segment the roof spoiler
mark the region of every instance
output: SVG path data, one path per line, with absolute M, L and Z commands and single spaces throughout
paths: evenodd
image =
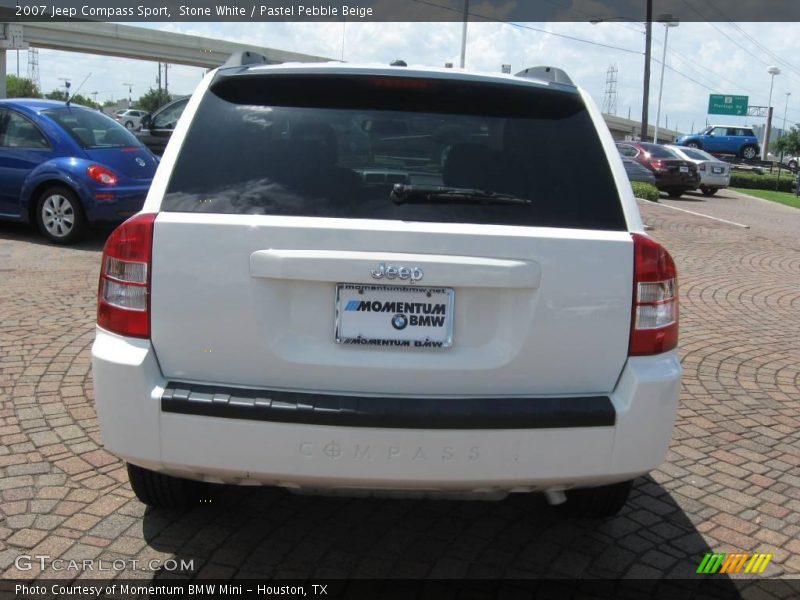
M 517 73 L 515 76 L 535 79 L 572 86 L 576 86 L 565 71 L 559 68 L 548 66 L 533 66 Z
M 222 66 L 222 68 L 237 67 L 262 64 L 269 64 L 267 57 L 258 53 L 250 51 L 240 51 L 232 54 Z

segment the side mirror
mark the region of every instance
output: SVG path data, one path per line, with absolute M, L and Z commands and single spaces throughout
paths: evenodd
M 143 129 L 149 129 L 151 125 L 152 118 L 150 114 L 146 114 L 141 118 L 140 123 L 140 128 Z

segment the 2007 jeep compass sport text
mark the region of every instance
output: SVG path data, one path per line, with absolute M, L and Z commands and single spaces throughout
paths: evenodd
M 496 498 L 511 492 L 539 492 L 583 515 L 612 515 L 625 504 L 633 479 L 660 465 L 668 445 L 676 413 L 681 369 L 676 352 L 678 320 L 676 269 L 668 253 L 646 234 L 615 145 L 593 101 L 557 68 L 533 68 L 512 76 L 401 67 L 360 67 L 343 64 L 265 66 L 238 61 L 210 73 L 194 93 L 168 145 L 142 212 L 114 231 L 105 245 L 100 281 L 97 332 L 92 351 L 97 410 L 106 447 L 127 461 L 133 490 L 145 504 L 168 506 L 190 501 L 200 482 L 273 485 L 292 489 L 344 493 L 379 492 Z M 579 169 L 563 158 L 575 146 L 583 149 Z

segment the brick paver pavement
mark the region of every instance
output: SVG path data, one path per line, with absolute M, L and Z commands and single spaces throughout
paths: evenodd
M 690 577 L 707 550 L 773 552 L 767 575 L 800 577 L 800 317 L 800 211 L 725 193 L 711 199 L 689 199 L 669 204 L 751 224 L 750 231 L 646 203 L 641 208 L 654 236 L 669 247 L 679 264 L 682 301 L 681 352 L 685 369 L 680 410 L 673 443 L 663 466 L 636 484 L 630 503 L 617 518 L 605 521 L 573 520 L 546 506 L 541 497 L 515 497 L 496 503 L 303 497 L 268 489 L 227 489 L 208 503 L 187 511 L 147 510 L 132 497 L 122 463 L 103 450 L 93 407 L 89 354 L 92 338 L 101 236 L 76 248 L 49 246 L 24 228 L 0 223 L 0 572 L 7 577 L 64 577 L 64 572 L 16 569 L 14 561 L 21 553 L 69 559 L 138 560 L 138 567 L 109 573 L 83 572 L 81 577 L 154 577 L 161 572 L 147 569 L 149 559 L 194 560 L 193 576 L 321 577 L 534 577 Z

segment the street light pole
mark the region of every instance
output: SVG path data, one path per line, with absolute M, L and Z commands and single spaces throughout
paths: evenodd
M 652 30 L 652 0 L 647 0 L 645 30 L 645 56 L 642 106 L 641 129 L 640 140 L 647 140 L 648 128 L 649 98 L 650 82 L 650 69 Z
M 666 54 L 669 28 L 678 26 L 678 22 L 676 20 L 672 20 L 671 16 L 665 16 L 661 20 L 665 28 L 665 35 L 663 47 L 661 66 L 659 89 L 657 108 L 657 116 L 654 129 L 653 143 L 658 143 L 658 133 L 660 118 L 663 88 L 664 73 L 665 69 Z
M 785 109 L 783 119 L 782 131 L 781 135 L 783 135 L 785 132 L 788 107 L 789 98 L 791 94 L 791 92 L 786 92 L 786 98 Z
M 463 17 L 462 38 L 461 48 L 460 63 L 460 67 L 465 69 L 466 42 L 467 44 L 467 29 L 469 9 L 469 0 L 464 0 L 464 10 Z
M 132 97 L 131 99 L 132 93 L 132 84 L 128 83 L 123 83 L 123 85 L 128 87 L 129 91 L 128 106 L 128 108 L 130 108 L 132 104 Z
M 776 66 L 769 66 L 767 71 L 771 76 L 771 80 L 768 104 L 767 107 L 767 119 L 765 128 L 763 145 L 761 151 L 761 159 L 766 161 L 767 157 L 772 119 L 772 97 L 774 82 L 774 77 L 781 73 L 780 68 Z

